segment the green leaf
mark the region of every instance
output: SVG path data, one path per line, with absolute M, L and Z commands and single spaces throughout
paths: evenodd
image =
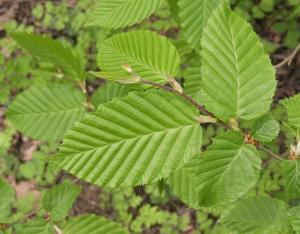
M 202 69 L 203 100 L 205 107 L 219 118 L 226 121 L 233 118 L 250 119 L 258 117 L 267 112 L 270 108 L 276 85 L 274 69 L 268 57 L 265 53 L 263 47 L 258 37 L 253 31 L 250 25 L 236 14 L 230 10 L 228 4 L 224 2 L 216 10 L 208 22 L 203 34 L 202 45 Z
M 144 79 L 154 82 L 166 83 L 172 77 L 176 76 L 179 71 L 180 62 L 180 58 L 174 45 L 168 41 L 168 39 L 154 32 L 146 31 L 135 31 L 131 32 L 128 32 L 115 35 L 105 40 L 101 45 L 98 56 L 98 64 L 102 71 L 114 74 L 125 74 L 124 66 L 127 66 L 128 68 L 133 70 L 132 75 L 134 77 L 139 76 Z M 115 80 L 122 78 L 117 76 Z M 128 80 L 128 75 L 124 77 Z
M 298 94 L 290 98 L 285 99 L 280 102 L 285 108 L 287 112 L 288 116 L 288 121 L 289 125 L 290 125 L 297 128 L 298 129 L 300 129 L 300 115 L 299 111 L 300 107 L 300 94 Z
M 99 87 L 94 93 L 92 97 L 92 102 L 95 107 L 99 106 L 98 105 L 106 103 L 117 97 L 122 97 L 128 95 L 131 90 L 127 85 L 124 85 L 112 82 L 108 82 L 104 85 Z
M 0 219 L 0 223 L 4 223 L 6 222 L 6 218 L 10 215 L 11 211 L 11 205 L 15 199 L 15 193 L 12 187 L 5 181 L 1 179 L 0 180 Z
M 290 210 L 291 214 L 289 218 L 289 220 L 295 233 L 298 234 L 300 234 L 300 206 L 296 206 L 298 207 L 295 207 L 291 209 Z
M 223 206 L 235 201 L 240 197 L 247 193 L 256 184 L 259 177 L 259 173 L 261 168 L 261 160 L 258 152 L 254 146 L 244 143 L 242 136 L 239 132 L 233 131 L 229 131 L 228 133 L 222 134 L 214 139 L 213 143 L 203 155 L 203 160 L 201 163 L 201 167 L 197 176 L 198 185 L 197 186 L 199 205 L 205 207 L 212 207 Z
M 73 123 L 82 118 L 85 113 L 84 103 L 86 99 L 82 92 L 68 85 L 52 84 L 47 84 L 49 85 L 34 86 L 17 96 L 17 97 L 10 105 L 7 112 L 7 116 L 16 127 L 22 132 L 35 139 L 50 141 L 60 139 L 64 134 L 73 124 Z
M 179 0 L 178 4 L 179 6 L 179 15 L 184 35 L 187 41 L 191 46 L 192 48 L 196 49 L 200 49 L 201 41 L 202 36 L 204 28 L 206 25 L 209 18 L 217 7 L 220 1 L 221 0 Z
M 39 219 L 34 219 L 36 220 L 31 220 L 26 223 L 16 225 L 16 234 L 53 234 L 55 233 L 53 228 L 51 224 L 46 222 L 45 220 Z
M 194 118 L 198 113 L 196 109 L 179 96 L 170 93 L 154 91 L 149 92 L 131 93 L 127 96 L 99 106 L 96 112 L 89 115 L 73 127 L 66 136 L 58 154 L 54 159 L 65 170 L 76 176 L 94 184 L 111 187 L 130 186 L 152 183 L 168 176 L 178 169 L 200 150 L 202 130 Z
M 195 63 L 197 64 L 193 64 L 187 68 L 184 72 L 183 77 L 184 75 L 184 91 L 189 95 L 196 100 L 196 101 L 201 102 L 201 86 L 202 88 L 201 81 L 201 64 L 199 63 Z
M 168 183 L 171 187 L 173 194 L 177 196 L 182 201 L 188 205 L 189 207 L 198 208 L 199 206 L 198 197 L 198 193 L 194 190 L 197 186 L 198 182 L 198 177 L 196 176 L 198 172 L 201 168 L 201 158 L 198 156 L 196 156 L 187 163 L 179 170 L 173 175 L 169 177 L 167 181 Z
M 284 160 L 285 180 L 286 192 L 288 199 L 292 199 L 299 198 L 300 194 L 300 164 L 299 160 Z
M 59 221 L 66 217 L 73 204 L 80 193 L 81 192 L 81 188 L 75 185 L 68 181 L 64 181 L 62 184 L 56 185 L 52 187 L 49 191 L 47 191 L 43 197 L 42 204 L 45 210 L 51 214 L 51 219 L 54 221 Z
M 130 26 L 143 20 L 147 18 L 156 11 L 159 7 L 162 1 L 160 0 L 150 0 L 152 1 L 146 0 L 101 0 L 92 13 L 87 22 L 87 26 L 100 26 L 105 28 L 109 28 L 116 29 L 125 27 Z
M 278 234 L 291 233 L 291 229 L 290 225 L 288 221 L 288 215 L 289 215 L 286 204 L 283 202 L 272 198 L 259 196 L 261 197 L 250 197 L 242 200 L 237 203 L 223 218 L 222 223 L 232 230 L 238 233 L 265 234 Z
M 266 142 L 270 142 L 277 137 L 279 133 L 280 127 L 279 123 L 274 119 L 273 119 L 272 115 L 268 114 L 267 114 L 255 120 L 252 127 L 251 132 L 254 138 L 255 139 L 259 141 Z
M 81 65 L 81 60 L 76 56 L 72 48 L 68 47 L 64 44 L 47 36 L 37 35 L 24 32 L 13 32 L 9 34 L 19 45 L 35 56 L 42 60 L 46 62 L 51 63 L 58 67 L 61 71 L 71 78 L 83 80 L 85 77 L 85 73 L 84 68 L 82 63 Z
M 128 234 L 128 232 L 118 224 L 114 222 L 99 216 L 91 215 L 83 215 L 85 216 L 80 216 L 73 218 L 68 221 L 67 222 L 63 230 L 63 234 L 91 234 L 89 233 L 98 234 Z

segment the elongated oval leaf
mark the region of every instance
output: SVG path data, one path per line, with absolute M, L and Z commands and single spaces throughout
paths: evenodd
M 98 105 L 106 103 L 112 100 L 113 98 L 122 97 L 126 95 L 128 95 L 131 90 L 131 88 L 126 85 L 124 85 L 112 82 L 108 82 L 104 85 L 99 87 L 94 93 L 92 97 L 92 101 L 94 106 L 97 107 Z
M 45 210 L 51 214 L 51 219 L 54 221 L 59 221 L 66 217 L 75 200 L 80 193 L 81 192 L 81 188 L 67 181 L 65 181 L 61 184 L 57 185 L 53 187 L 48 191 L 47 191 L 43 197 L 42 203 Z
M 67 75 L 72 78 L 79 79 L 85 79 L 85 74 L 83 64 L 81 64 L 81 60 L 76 56 L 70 47 L 68 47 L 60 42 L 53 39 L 47 36 L 37 35 L 24 32 L 14 32 L 9 35 L 21 46 L 29 52 L 35 56 L 45 61 L 46 62 L 51 63 L 55 65 L 60 69 Z
M 291 199 L 299 198 L 300 196 L 300 164 L 299 160 L 286 160 L 284 161 L 285 177 L 285 183 L 286 189 L 285 187 L 286 193 L 288 198 Z
M 25 91 L 16 98 L 9 107 L 7 114 L 8 117 L 15 126 L 21 131 L 32 138 L 40 140 L 53 141 L 61 138 L 67 129 L 71 127 L 75 121 L 79 120 L 85 113 L 84 103 L 86 99 L 82 92 L 68 85 L 53 84 L 49 85 L 35 86 Z
M 198 156 L 197 156 L 192 159 L 173 175 L 169 177 L 167 181 L 170 186 L 172 191 L 178 198 L 185 203 L 190 207 L 197 208 L 199 208 L 198 195 L 197 191 L 195 191 L 195 189 L 198 183 L 196 175 L 201 167 L 201 163 L 202 159 Z
M 230 10 L 228 4 L 224 2 L 216 10 L 208 22 L 203 34 L 202 45 L 202 78 L 204 104 L 207 109 L 223 120 L 228 120 L 232 118 L 252 119 L 261 115 L 269 110 L 276 84 L 274 69 L 260 42 L 258 37 L 253 31 L 250 25 L 241 18 L 235 13 Z
M 146 31 L 133 31 L 135 32 L 130 32 L 118 34 L 104 41 L 100 48 L 98 56 L 98 64 L 104 72 L 117 73 L 121 74 L 125 72 L 123 66 L 129 66 L 133 69 L 133 73 L 135 73 L 144 79 L 155 82 L 166 83 L 170 77 L 176 76 L 179 70 L 180 60 L 179 54 L 177 52 L 175 46 L 168 41 L 165 37 L 159 35 L 154 32 Z M 120 76 L 115 79 L 120 79 Z
M 241 135 L 240 132 L 230 131 L 215 138 L 213 143 L 204 154 L 203 157 L 197 178 L 198 183 L 197 188 L 199 203 L 200 206 L 209 207 L 209 206 L 213 207 L 222 206 L 235 201 L 240 197 L 246 193 L 256 184 L 259 177 L 259 173 L 261 168 L 261 160 L 258 151 L 251 145 L 245 144 Z
M 63 230 L 63 234 L 91 234 L 89 233 L 98 234 L 128 234 L 128 232 L 118 224 L 103 217 L 92 215 L 83 215 L 85 216 L 80 216 L 73 218 L 68 221 L 67 222 Z
M 179 15 L 181 23 L 180 24 L 183 29 L 184 35 L 188 43 L 195 49 L 200 49 L 201 40 L 203 31 L 206 24 L 209 18 L 217 7 L 220 1 L 221 0 L 179 0 L 178 4 L 179 8 Z
M 251 197 L 243 199 L 236 204 L 224 217 L 222 221 L 227 227 L 238 233 L 265 234 L 286 234 L 291 233 L 291 227 L 288 221 L 288 215 L 289 215 L 286 204 L 283 202 L 272 198 L 259 196 L 261 197 Z
M 132 25 L 141 21 L 147 18 L 154 13 L 156 9 L 160 6 L 162 0 L 150 0 L 152 1 L 146 0 L 101 0 L 94 10 L 91 14 L 90 18 L 88 19 L 87 26 L 100 26 L 102 27 L 116 29 Z
M 132 186 L 151 183 L 168 176 L 173 172 L 181 167 L 186 162 L 200 149 L 201 141 L 201 129 L 194 119 L 197 114 L 197 110 L 177 95 L 163 92 L 150 91 L 139 93 L 133 93 L 123 98 L 115 99 L 111 102 L 98 107 L 97 111 L 89 115 L 73 127 L 66 136 L 55 161 L 66 171 L 87 181 L 98 185 L 111 187 L 122 186 Z

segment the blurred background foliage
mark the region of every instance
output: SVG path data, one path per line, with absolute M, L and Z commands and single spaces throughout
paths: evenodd
M 72 216 L 88 212 L 102 215 L 121 223 L 134 233 L 228 233 L 228 231 L 218 225 L 218 211 L 204 210 L 197 211 L 190 209 L 173 196 L 164 182 L 149 186 L 112 191 L 98 188 L 86 184 L 58 171 L 54 166 L 48 164 L 44 159 L 55 151 L 58 143 L 43 143 L 31 140 L 17 132 L 5 118 L 4 113 L 9 102 L 16 94 L 34 84 L 52 81 L 61 82 L 67 82 L 53 66 L 42 62 L 20 49 L 7 33 L 11 31 L 26 31 L 49 35 L 74 47 L 84 63 L 87 70 L 97 70 L 95 60 L 97 48 L 105 38 L 115 32 L 93 27 L 86 28 L 84 25 L 97 0 L 55 0 L 51 1 L 25 0 L 1 0 L 0 5 L 0 146 L 0 175 L 6 178 L 14 188 L 16 193 L 16 201 L 12 203 L 9 218 L 10 222 L 15 222 L 39 209 L 39 201 L 43 193 L 54 184 L 59 183 L 67 178 L 83 186 L 83 190 L 71 211 Z M 256 32 L 260 35 L 266 50 L 270 55 L 274 64 L 285 58 L 300 41 L 300 0 L 231 0 L 232 8 L 240 15 L 252 24 Z M 126 31 L 138 28 L 154 30 L 170 38 L 180 51 L 183 71 L 182 76 L 187 75 L 197 57 L 193 51 L 184 41 L 178 23 L 176 0 L 167 0 L 157 12 L 148 19 L 137 25 L 125 29 Z M 280 164 L 262 153 L 265 160 L 260 183 L 251 193 L 270 194 L 282 200 L 283 174 Z M 291 96 L 300 91 L 300 59 L 296 58 L 291 66 L 281 68 L 276 75 L 279 83 L 275 101 L 287 96 Z M 283 157 L 287 156 L 287 147 L 291 144 L 293 139 L 289 129 L 282 127 L 279 138 L 267 146 Z M 204 140 L 204 148 L 211 143 L 211 138 L 225 130 L 221 127 L 210 126 L 205 127 Z M 88 92 L 92 93 L 104 81 L 99 81 L 89 76 L 88 81 Z M 279 121 L 283 116 L 282 107 L 274 105 L 273 114 Z M 246 121 L 244 127 L 250 126 Z

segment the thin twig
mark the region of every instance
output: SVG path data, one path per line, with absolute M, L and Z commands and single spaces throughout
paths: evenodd
M 263 147 L 265 146 L 260 145 L 257 147 L 271 156 L 275 158 L 276 158 L 276 159 L 281 161 L 283 159 L 280 157 L 276 154 L 267 148 Z
M 297 54 L 300 50 L 300 42 L 296 48 L 295 48 L 291 54 L 278 64 L 274 67 L 277 69 L 285 65 L 286 63 L 289 66 Z
M 203 113 L 212 117 L 214 117 L 214 115 L 208 111 L 201 105 L 192 98 L 186 94 L 184 92 L 180 93 L 176 90 L 170 87 L 165 86 L 160 84 L 145 80 L 141 79 L 140 78 L 140 82 L 144 84 L 152 85 L 153 86 L 170 92 L 175 93 L 181 96 L 188 101 L 193 105 L 200 111 Z

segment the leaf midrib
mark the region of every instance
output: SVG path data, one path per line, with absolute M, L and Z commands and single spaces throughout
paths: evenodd
M 232 15 L 232 13 L 230 13 L 228 17 L 228 23 L 231 40 L 230 40 L 233 52 L 234 58 L 234 62 L 236 75 L 237 87 L 237 94 L 236 113 L 236 117 L 237 119 L 240 115 L 239 113 L 240 111 L 240 102 L 239 104 L 240 98 L 240 73 L 238 63 L 238 57 L 235 43 L 234 42 L 234 38 L 232 30 L 232 25 L 230 23 L 230 19 Z
M 160 131 L 152 132 L 151 133 L 138 135 L 134 137 L 123 139 L 107 144 L 87 150 L 74 153 L 66 153 L 62 156 L 68 156 L 88 153 L 89 152 L 95 151 L 102 148 L 109 147 L 110 147 L 115 144 L 120 144 L 127 141 L 134 140 L 134 139 L 146 137 L 151 135 L 164 133 L 175 130 L 180 129 L 184 129 L 193 126 L 198 126 L 198 123 L 194 122 L 196 123 L 192 123 L 184 125 L 183 125 L 173 128 L 168 128 Z M 64 151 L 64 144 L 63 142 L 61 153 L 64 154 L 63 149 Z M 68 140 L 67 135 L 65 139 L 66 140 Z

